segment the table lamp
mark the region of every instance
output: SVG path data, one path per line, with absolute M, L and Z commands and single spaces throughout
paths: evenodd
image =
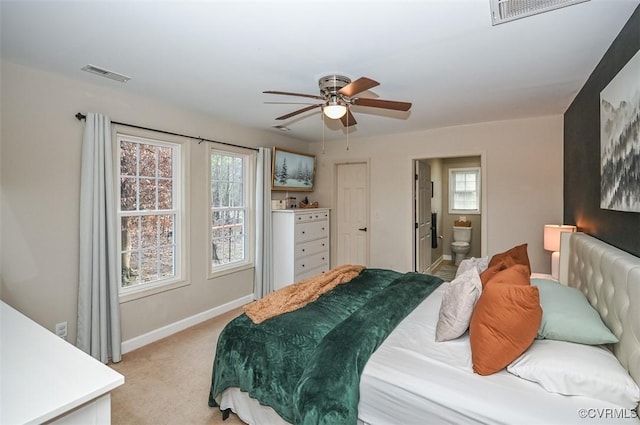
M 576 232 L 576 226 L 570 225 L 544 225 L 544 250 L 552 251 L 551 262 L 551 274 L 553 278 L 557 280 L 559 276 L 559 271 L 560 245 L 561 233 L 566 232 Z

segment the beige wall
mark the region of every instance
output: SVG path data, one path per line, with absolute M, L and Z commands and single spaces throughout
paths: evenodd
M 69 341 L 74 341 L 77 295 L 80 148 L 83 125 L 73 117 L 78 112 L 94 111 L 104 113 L 117 120 L 235 143 L 259 146 L 281 146 L 303 151 L 309 150 L 306 144 L 276 133 L 248 129 L 157 101 L 128 94 L 125 88 L 111 89 L 75 81 L 9 63 L 1 63 L 1 131 L 0 286 L 0 298 L 51 330 L 56 322 L 69 321 Z M 562 222 L 562 116 L 554 116 L 447 128 L 415 133 L 351 140 L 349 152 L 342 141 L 327 143 L 326 154 L 321 154 L 320 143 L 312 144 L 310 149 L 318 154 L 317 191 L 311 196 L 325 207 L 333 204 L 333 166 L 337 161 L 368 160 L 370 165 L 371 218 L 370 265 L 406 271 L 412 269 L 412 163 L 413 159 L 475 155 L 481 156 L 486 186 L 484 238 L 487 244 L 482 255 L 497 252 L 527 240 L 533 269 L 539 271 L 549 271 L 549 255 L 542 250 L 542 224 Z M 252 292 L 253 270 L 210 280 L 206 279 L 206 145 L 193 142 L 190 151 L 190 241 L 189 285 L 184 287 L 122 304 L 123 339 L 127 340 L 235 300 Z
M 370 266 L 389 268 L 401 271 L 413 270 L 412 239 L 413 235 L 412 216 L 412 163 L 413 159 L 470 156 L 480 156 L 483 170 L 484 192 L 484 215 L 482 255 L 491 255 L 523 242 L 530 244 L 528 249 L 533 271 L 548 272 L 550 268 L 550 256 L 542 247 L 542 231 L 544 223 L 559 223 L 562 219 L 562 159 L 563 119 L 561 115 L 526 119 L 494 122 L 438 129 L 428 131 L 350 140 L 350 150 L 346 150 L 344 141 L 326 143 L 325 154 L 321 154 L 321 143 L 314 144 L 313 149 L 318 155 L 318 187 L 314 196 L 322 205 L 333 206 L 333 169 L 336 162 L 369 160 L 370 168 Z
M 113 84 L 114 89 L 74 81 L 9 63 L 1 63 L 1 108 L 2 118 L 1 141 L 1 243 L 0 298 L 51 331 L 57 322 L 67 321 L 69 326 L 68 341 L 75 342 L 77 306 L 78 266 L 79 177 L 83 124 L 73 116 L 78 112 L 99 112 L 109 115 L 113 120 L 244 145 L 263 146 L 277 145 L 305 151 L 307 144 L 267 131 L 252 130 L 150 99 L 127 94 L 127 85 Z M 190 146 L 189 177 L 189 285 L 122 304 L 122 326 L 123 340 L 127 340 L 240 298 L 253 292 L 253 269 L 210 280 L 206 279 L 207 212 L 206 199 L 207 187 L 206 162 L 207 144 L 194 141 Z M 125 129 L 130 134 L 141 134 Z

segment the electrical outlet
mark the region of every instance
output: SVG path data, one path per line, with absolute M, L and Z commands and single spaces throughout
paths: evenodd
M 57 323 L 55 326 L 55 331 L 56 335 L 64 339 L 66 339 L 67 333 L 67 322 L 65 321 L 66 322 Z

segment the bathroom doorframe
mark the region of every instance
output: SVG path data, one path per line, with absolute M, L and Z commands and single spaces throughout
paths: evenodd
M 411 159 L 411 183 L 412 220 L 411 224 L 412 228 L 412 246 L 413 270 L 417 270 L 417 249 L 415 233 L 416 232 L 415 225 L 417 221 L 415 175 L 415 167 L 417 162 L 421 160 L 449 159 L 453 158 L 474 157 L 480 157 L 481 177 L 481 230 L 480 234 L 481 240 L 480 246 L 481 250 L 481 256 L 484 257 L 488 255 L 488 243 L 487 239 L 488 223 L 488 216 L 489 212 L 487 199 L 488 189 L 487 167 L 486 160 L 486 151 L 479 152 L 435 155 L 417 156 Z M 436 264 L 441 258 L 432 258 L 432 265 Z M 437 236 L 443 234 L 443 229 L 439 228 Z M 443 212 L 438 210 L 438 214 L 442 216 Z

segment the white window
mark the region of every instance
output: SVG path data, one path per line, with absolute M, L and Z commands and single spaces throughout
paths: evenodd
M 480 180 L 480 168 L 475 167 L 473 168 L 451 168 L 449 171 L 449 213 L 454 214 L 462 213 L 469 214 L 480 214 L 480 191 L 481 187 Z
M 224 273 L 253 265 L 253 235 L 252 229 L 253 217 L 252 200 L 254 196 L 253 171 L 255 160 L 255 155 L 211 148 L 209 158 L 210 180 L 210 211 L 209 215 L 210 225 L 209 243 L 210 275 Z
M 182 279 L 182 258 L 184 254 L 181 239 L 183 228 L 183 211 L 181 162 L 182 148 L 179 144 L 118 134 L 117 139 L 118 147 L 119 205 L 118 212 L 119 220 L 118 245 L 120 249 L 120 294 L 128 293 L 176 282 Z

